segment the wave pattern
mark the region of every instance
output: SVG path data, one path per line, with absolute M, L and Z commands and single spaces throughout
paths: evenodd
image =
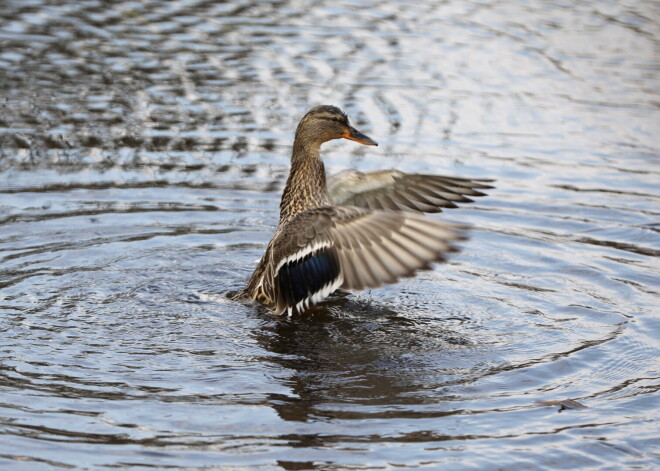
M 388 468 L 517 469 L 653 469 L 657 467 L 660 273 L 659 106 L 657 85 L 658 9 L 650 0 L 577 5 L 549 2 L 267 1 L 110 2 L 5 1 L 0 16 L 0 323 L 0 465 L 29 470 L 53 468 L 290 469 Z M 355 125 L 381 143 L 377 149 L 336 141 L 324 146 L 327 168 L 388 169 L 497 179 L 491 195 L 440 217 L 472 225 L 472 237 L 449 263 L 392 287 L 336 297 L 306 318 L 276 319 L 259 309 L 230 301 L 227 294 L 241 289 L 276 225 L 280 191 L 286 179 L 292 133 L 305 110 L 322 102 L 342 106 Z

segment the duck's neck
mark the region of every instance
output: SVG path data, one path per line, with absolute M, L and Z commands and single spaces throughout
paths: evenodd
M 280 207 L 280 225 L 287 222 L 300 213 L 313 208 L 331 205 L 331 201 L 327 193 L 325 169 L 320 156 L 320 144 L 303 145 L 297 138 L 293 148 L 289 177 L 283 192 Z

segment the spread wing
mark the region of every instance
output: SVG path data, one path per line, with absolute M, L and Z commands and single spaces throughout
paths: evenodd
M 273 261 L 275 265 L 273 275 L 275 310 L 278 314 L 295 311 L 302 312 L 311 304 L 319 302 L 338 288 L 356 290 L 378 287 L 385 283 L 393 283 L 405 276 L 411 276 L 418 270 L 429 268 L 430 263 L 444 260 L 445 254 L 456 249 L 450 244 L 455 240 L 462 239 L 462 227 L 430 219 L 419 213 L 407 212 L 377 211 L 354 207 L 328 207 L 314 209 L 298 215 L 280 231 L 273 242 Z
M 427 212 L 432 213 L 441 212 L 443 208 L 457 208 L 456 202 L 472 202 L 472 198 L 486 195 L 480 190 L 493 188 L 488 183 L 492 180 L 463 178 L 421 174 L 410 174 L 394 170 L 379 171 L 367 173 L 349 169 L 332 176 L 328 180 L 328 191 L 334 203 L 338 205 L 351 205 L 365 208 Z

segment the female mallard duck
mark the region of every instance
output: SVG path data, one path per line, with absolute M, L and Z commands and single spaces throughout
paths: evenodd
M 443 261 L 445 253 L 455 250 L 450 243 L 461 238 L 461 227 L 425 217 L 421 212 L 439 212 L 445 207 L 457 207 L 453 202 L 471 202 L 468 196 L 483 196 L 477 189 L 491 188 L 484 181 L 428 175 L 416 175 L 393 171 L 374 172 L 369 174 L 353 171 L 345 171 L 326 182 L 324 165 L 320 157 L 320 144 L 333 139 L 345 138 L 366 145 L 377 146 L 376 142 L 350 125 L 347 117 L 339 108 L 332 106 L 318 106 L 309 111 L 301 120 L 296 131 L 293 147 L 290 173 L 282 195 L 278 227 L 263 256 L 245 288 L 236 297 L 250 297 L 279 314 L 303 311 L 327 297 L 338 288 L 353 290 L 378 287 L 385 283 L 394 283 L 401 277 L 413 275 L 417 270 L 429 268 L 429 263 Z

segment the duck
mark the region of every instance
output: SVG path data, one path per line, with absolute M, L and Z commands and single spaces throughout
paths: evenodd
M 406 173 L 394 169 L 366 173 L 350 169 L 327 178 L 320 150 L 322 144 L 333 139 L 346 139 L 368 146 L 378 146 L 377 142 L 351 125 L 347 116 L 339 107 L 321 104 L 308 111 L 299 122 L 294 137 L 289 175 L 281 197 L 279 222 L 274 234 L 244 289 L 237 293 L 233 298 L 254 300 L 276 314 L 302 314 L 338 290 L 361 290 L 398 282 L 400 278 L 414 276 L 418 271 L 430 269 L 432 263 L 445 261 L 448 254 L 457 251 L 456 243 L 465 239 L 466 227 L 428 217 L 423 213 L 434 213 L 473 201 L 471 197 L 485 196 L 481 190 L 490 189 L 489 180 Z

